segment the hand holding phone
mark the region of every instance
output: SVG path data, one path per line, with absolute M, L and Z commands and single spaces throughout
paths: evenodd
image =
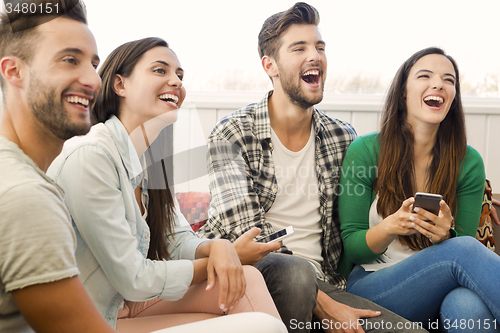
M 267 243 L 279 241 L 288 236 L 294 233 L 294 230 L 292 226 L 283 229 L 266 236 L 256 239 L 256 242 L 260 242 Z
M 438 194 L 434 194 L 418 192 L 415 195 L 415 201 L 413 205 L 413 209 L 412 212 L 414 212 L 414 207 L 419 207 L 424 209 L 428 211 L 437 216 L 439 215 L 440 207 L 440 201 L 442 200 L 442 196 Z

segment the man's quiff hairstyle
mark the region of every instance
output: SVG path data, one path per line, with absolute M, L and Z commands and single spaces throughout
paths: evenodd
M 86 8 L 82 1 L 78 0 L 34 0 L 29 3 L 35 3 L 37 9 L 49 6 L 54 10 L 58 4 L 59 15 L 52 13 L 48 14 L 44 12 L 25 13 L 13 11 L 9 14 L 3 12 L 0 17 L 0 59 L 6 56 L 15 56 L 27 63 L 31 62 L 39 38 L 39 34 L 37 28 L 40 25 L 60 16 L 68 18 L 82 23 L 87 24 Z M 0 74 L 0 87 L 3 92 L 4 82 L 4 78 Z M 17 1 L 4 1 L 12 4 L 13 9 Z
M 281 46 L 280 38 L 291 25 L 296 24 L 305 24 L 318 25 L 320 21 L 319 12 L 312 6 L 303 2 L 298 2 L 287 10 L 270 16 L 264 23 L 258 37 L 258 49 L 261 60 L 265 56 L 269 56 L 277 60 L 278 58 L 278 51 Z

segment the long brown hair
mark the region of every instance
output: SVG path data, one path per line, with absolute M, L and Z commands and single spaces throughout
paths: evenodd
M 435 144 L 432 150 L 432 161 L 428 169 L 426 188 L 427 192 L 441 194 L 454 213 L 457 208 L 456 185 L 461 163 L 466 153 L 466 134 L 464 114 L 461 99 L 458 67 L 454 59 L 448 55 L 440 48 L 432 47 L 417 52 L 410 57 L 399 69 L 389 89 L 382 117 L 382 125 L 380 133 L 380 154 L 378 164 L 378 176 L 375 187 L 379 195 L 377 206 L 378 213 L 384 218 L 394 213 L 398 210 L 405 199 L 414 196 L 416 189 L 414 158 L 414 136 L 411 126 L 407 123 L 406 86 L 409 73 L 414 64 L 421 58 L 430 54 L 437 54 L 445 56 L 452 62 L 456 75 L 456 94 L 446 118 L 440 123 Z M 428 238 L 418 233 L 410 236 L 398 236 L 401 243 L 416 251 L 432 245 Z
M 147 258 L 154 260 L 170 259 L 167 247 L 167 239 L 169 235 L 173 235 L 174 213 L 173 187 L 169 186 L 168 179 L 173 179 L 173 164 L 172 157 L 173 153 L 172 124 L 163 130 L 155 141 L 148 149 L 146 156 L 148 166 L 148 191 L 149 201 L 146 221 L 151 231 L 150 244 Z M 102 81 L 102 85 L 96 100 L 95 106 L 92 110 L 92 120 L 93 124 L 107 121 L 112 115 L 119 116 L 119 99 L 113 88 L 114 77 L 118 74 L 124 77 L 129 77 L 143 54 L 155 47 L 168 47 L 167 42 L 162 39 L 150 37 L 126 43 L 114 50 L 107 58 L 99 71 Z M 155 161 L 153 156 L 167 156 L 168 158 Z M 153 149 L 161 149 L 160 153 L 152 153 Z

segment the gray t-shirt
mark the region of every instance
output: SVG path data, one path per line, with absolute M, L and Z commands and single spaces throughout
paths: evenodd
M 51 282 L 74 276 L 79 274 L 74 254 L 76 245 L 74 232 L 70 222 L 70 216 L 64 203 L 62 190 L 45 175 L 28 156 L 23 153 L 18 146 L 0 135 L 0 169 L 2 173 L 0 180 L 0 332 L 5 333 L 33 332 L 19 311 L 12 297 L 11 291 L 33 285 Z

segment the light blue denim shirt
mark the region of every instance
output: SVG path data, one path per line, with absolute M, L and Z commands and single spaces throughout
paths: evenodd
M 182 298 L 192 281 L 194 268 L 191 261 L 181 259 L 194 259 L 196 249 L 203 240 L 198 239 L 181 213 L 176 210 L 175 221 L 175 243 L 168 246 L 168 250 L 173 260 L 165 261 L 153 261 L 146 258 L 150 240 L 150 231 L 137 203 L 134 192 L 139 182 L 143 181 L 141 164 L 134 147 L 126 130 L 118 118 L 114 116 L 107 121 L 93 126 L 88 135 L 71 139 L 65 143 L 62 153 L 54 160 L 47 173 L 51 177 L 65 190 L 65 200 L 71 214 L 77 238 L 76 260 L 81 273 L 80 278 L 98 309 L 112 326 L 116 327 L 117 314 L 124 300 L 143 301 L 158 297 L 167 300 L 176 300 Z

